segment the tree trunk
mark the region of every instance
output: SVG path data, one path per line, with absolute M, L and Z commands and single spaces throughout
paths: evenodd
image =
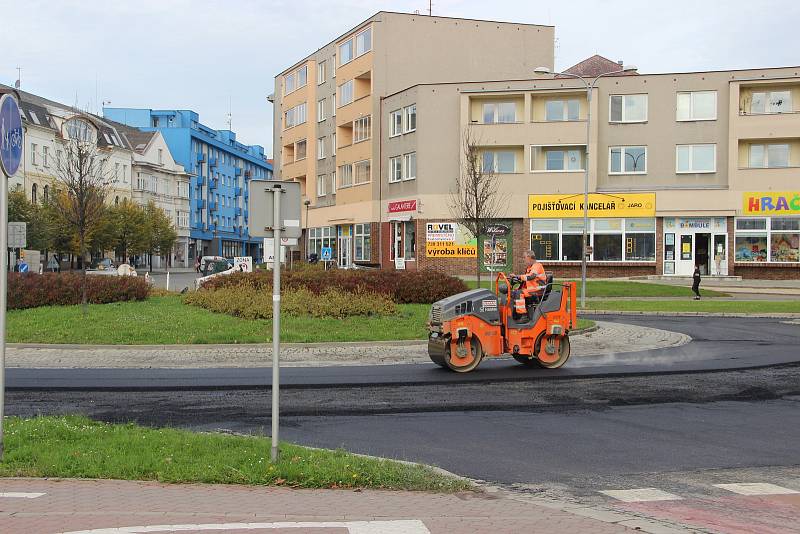
M 87 295 L 87 274 L 86 269 L 85 262 L 82 262 L 82 295 L 81 297 L 82 313 L 85 318 L 88 314 Z M 84 240 L 84 236 L 85 235 L 81 234 L 79 240 L 79 255 L 79 261 L 83 260 Z
M 153 254 L 151 250 L 149 260 L 149 272 L 152 273 L 153 271 L 153 264 L 152 266 L 153 260 Z

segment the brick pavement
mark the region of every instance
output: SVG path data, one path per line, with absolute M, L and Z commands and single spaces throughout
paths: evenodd
M 441 494 L 417 492 L 330 490 L 296 490 L 285 488 L 207 485 L 174 485 L 146 482 L 82 480 L 0 479 L 0 492 L 38 492 L 46 494 L 35 498 L 0 498 L 0 532 L 38 533 L 75 532 L 98 529 L 102 532 L 197 532 L 201 531 L 328 534 L 441 534 L 479 533 L 500 534 L 593 532 L 598 534 L 633 532 L 627 527 L 512 498 L 504 493 L 475 493 Z M 117 529 L 161 525 L 161 530 L 135 528 Z
M 51 368 L 181 368 L 260 367 L 271 366 L 271 345 L 253 345 L 126 346 L 83 346 L 9 345 L 6 354 L 6 367 Z M 286 367 L 297 366 L 361 365 L 409 363 L 429 363 L 426 342 L 404 341 L 403 342 L 284 344 L 281 350 L 281 364 Z M 691 339 L 684 334 L 652 328 L 607 322 L 598 322 L 599 329 L 570 337 L 573 357 L 616 354 L 676 346 L 688 343 Z

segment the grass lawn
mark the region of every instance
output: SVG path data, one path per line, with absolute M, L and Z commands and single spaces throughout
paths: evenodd
M 7 341 L 13 343 L 127 344 L 222 344 L 267 342 L 271 340 L 272 327 L 270 321 L 242 319 L 183 304 L 180 296 L 161 296 L 138 302 L 128 302 L 98 305 L 90 305 L 88 317 L 83 317 L 80 306 L 46 307 L 9 311 L 7 315 Z M 426 327 L 430 305 L 406 304 L 398 306 L 400 314 L 390 317 L 358 317 L 343 319 L 331 319 L 283 316 L 281 322 L 282 342 L 319 342 L 405 340 L 424 340 L 427 334 Z M 592 321 L 580 319 L 578 328 L 593 326 Z
M 114 425 L 96 422 L 78 415 L 65 417 L 7 418 L 4 461 L 0 463 L 0 476 L 84 478 L 132 480 L 153 480 L 172 483 L 210 483 L 264 485 L 279 485 L 308 488 L 378 488 L 401 490 L 455 491 L 471 489 L 470 483 L 439 474 L 425 467 L 408 465 L 386 460 L 359 457 L 341 450 L 336 451 L 312 449 L 286 443 L 280 444 L 280 461 L 274 465 L 269 462 L 271 444 L 268 438 L 199 433 L 173 429 L 149 429 L 132 424 Z
M 83 317 L 80 306 L 43 307 L 24 310 L 9 311 L 7 315 L 7 341 L 18 343 L 134 344 L 169 344 L 258 343 L 270 341 L 272 329 L 270 321 L 242 319 L 183 304 L 180 296 L 152 297 L 145 301 L 90 305 L 88 317 Z M 282 342 L 362 341 L 417 339 L 425 339 L 426 325 L 429 305 L 398 305 L 399 314 L 391 317 L 358 317 L 343 319 L 330 319 L 283 316 L 281 322 Z
M 689 286 L 684 287 L 665 284 L 646 283 L 626 281 L 587 280 L 587 297 L 678 297 L 691 295 L 691 291 Z M 709 297 L 730 296 L 724 293 L 702 289 L 702 295 Z M 482 280 L 481 286 L 487 288 L 494 289 L 494 280 L 490 281 Z M 477 281 L 466 281 L 467 285 L 472 288 L 477 287 Z M 581 292 L 581 285 L 579 280 L 577 288 L 579 296 Z
M 688 297 L 684 300 L 635 301 L 631 300 L 609 300 L 587 301 L 587 308 L 598 310 L 629 311 L 693 312 L 749 313 L 800 313 L 800 300 L 794 301 L 712 301 L 706 300 L 694 301 Z

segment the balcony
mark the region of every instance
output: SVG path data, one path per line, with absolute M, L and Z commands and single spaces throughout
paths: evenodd
M 250 170 L 245 170 L 244 172 L 244 176 L 247 178 L 252 176 L 252 171 Z
M 586 121 L 551 121 L 549 122 L 526 122 L 489 124 L 473 123 L 471 128 L 476 138 L 481 140 L 481 144 L 488 145 L 511 145 L 519 143 L 519 139 L 525 139 L 536 145 L 586 145 Z
M 205 183 L 205 177 L 201 176 L 197 176 L 193 178 L 193 186 L 198 187 L 202 187 Z
M 236 167 L 235 170 L 235 176 L 241 176 L 242 173 L 242 169 L 240 167 Z
M 242 193 L 242 189 L 240 186 L 236 186 L 234 191 L 236 196 L 240 196 Z
M 240 216 L 242 213 L 242 208 L 238 207 L 236 207 L 234 211 L 235 216 Z
M 211 202 L 208 203 L 208 206 L 210 211 L 216 211 L 218 206 L 216 202 L 211 201 Z
M 215 157 L 211 157 L 208 162 L 211 167 L 216 167 L 217 165 L 217 158 Z
M 210 190 L 216 189 L 218 185 L 218 180 L 214 179 L 210 179 L 208 183 L 208 186 Z
M 203 199 L 194 199 L 194 205 L 196 209 L 203 209 L 205 206 L 205 200 Z
M 197 163 L 198 162 L 204 162 L 205 160 L 205 154 L 201 153 L 197 153 L 196 156 Z
M 750 114 L 741 114 L 735 117 L 733 121 L 733 128 L 735 136 L 741 139 L 760 139 L 789 138 L 796 137 L 800 131 L 800 112 L 792 112 L 790 113 Z

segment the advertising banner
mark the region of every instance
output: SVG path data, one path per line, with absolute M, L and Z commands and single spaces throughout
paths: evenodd
M 426 257 L 431 258 L 477 258 L 477 241 L 471 233 L 460 225 L 454 222 L 442 222 L 438 223 L 426 223 Z
M 743 206 L 742 213 L 746 215 L 773 215 L 777 216 L 786 215 L 800 215 L 800 190 L 795 191 L 777 192 L 747 192 L 743 193 Z
M 654 217 L 656 210 L 656 198 L 655 193 L 621 193 L 617 195 L 593 193 L 589 195 L 588 214 L 589 218 L 644 217 Z M 528 218 L 579 218 L 584 216 L 584 198 L 582 194 L 567 195 L 557 194 L 530 194 L 528 201 Z

